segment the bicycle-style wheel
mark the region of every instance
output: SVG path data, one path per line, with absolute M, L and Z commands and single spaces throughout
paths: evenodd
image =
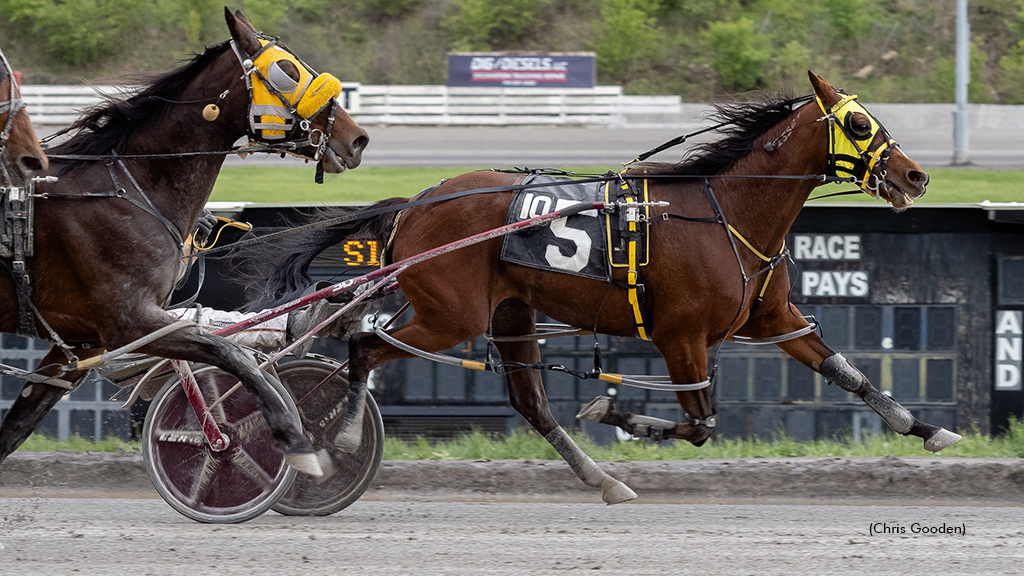
M 234 391 L 212 410 L 215 421 L 229 441 L 228 448 L 220 452 L 212 450 L 178 379 L 174 377 L 153 399 L 144 424 L 142 448 L 147 471 L 161 497 L 180 513 L 196 521 L 207 523 L 235 523 L 247 521 L 269 510 L 290 487 L 297 472 L 288 466 L 265 420 L 245 388 Z M 207 402 L 210 406 L 239 381 L 236 377 L 212 365 L 193 371 Z M 298 412 L 290 396 L 277 380 L 264 372 L 273 391 L 297 418 Z
M 381 414 L 371 394 L 367 393 L 360 448 L 354 453 L 344 453 L 333 446 L 334 438 L 340 429 L 347 407 L 348 380 L 346 371 L 335 374 L 329 381 L 324 380 L 339 367 L 335 362 L 307 358 L 302 360 L 279 365 L 276 370 L 280 381 L 290 392 L 298 405 L 302 425 L 317 451 L 324 450 L 330 455 L 331 467 L 325 466 L 325 477 L 319 478 L 301 476 L 296 479 L 291 488 L 273 507 L 275 511 L 288 515 L 323 516 L 338 512 L 358 500 L 372 482 L 381 464 L 384 444 L 384 429 Z

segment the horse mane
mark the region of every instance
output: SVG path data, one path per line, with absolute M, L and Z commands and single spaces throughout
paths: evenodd
M 739 160 L 751 152 L 755 141 L 788 117 L 798 108 L 814 97 L 809 95 L 796 97 L 760 94 L 758 98 L 744 102 L 713 104 L 715 112 L 708 117 L 711 122 L 725 124 L 714 131 L 724 136 L 719 139 L 696 145 L 677 163 L 645 162 L 632 165 L 629 170 L 646 169 L 648 174 L 679 175 L 712 175 L 721 173 L 731 168 Z
M 83 111 L 81 115 L 67 130 L 74 133 L 72 137 L 47 151 L 53 155 L 108 155 L 112 150 L 121 151 L 125 140 L 142 126 L 165 113 L 172 103 L 167 100 L 177 100 L 189 84 L 215 59 L 228 49 L 230 42 L 223 42 L 209 47 L 179 68 L 161 75 L 140 78 L 138 84 L 146 87 L 134 90 L 126 89 L 119 95 L 103 95 L 103 102 Z M 90 160 L 75 160 L 59 159 L 60 164 L 56 175 L 61 175 L 83 165 L 91 164 Z

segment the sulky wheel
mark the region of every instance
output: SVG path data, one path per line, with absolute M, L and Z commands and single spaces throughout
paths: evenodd
M 196 521 L 208 523 L 235 523 L 247 521 L 267 511 L 290 487 L 297 472 L 286 465 L 283 453 L 279 450 L 266 422 L 246 390 L 239 387 L 212 410 L 215 421 L 229 440 L 228 449 L 212 451 L 178 379 L 174 378 L 154 398 L 147 414 L 143 432 L 143 455 L 147 470 L 158 492 L 175 510 Z M 194 370 L 194 374 L 209 406 L 237 383 L 237 378 L 215 367 L 208 366 Z M 297 411 L 289 395 L 275 378 L 265 373 L 273 390 L 296 417 Z
M 273 508 L 277 512 L 288 515 L 325 516 L 339 511 L 355 502 L 367 489 L 378 471 L 382 458 L 384 442 L 384 431 L 382 418 L 372 395 L 367 395 L 363 424 L 362 442 L 356 453 L 348 454 L 334 448 L 333 440 L 341 425 L 347 406 L 346 396 L 348 389 L 347 372 L 341 371 L 325 382 L 326 378 L 336 371 L 339 365 L 331 361 L 308 358 L 280 365 L 276 369 L 280 381 L 292 394 L 298 406 L 302 424 L 316 451 L 326 450 L 332 462 L 325 466 L 325 478 L 300 476 Z

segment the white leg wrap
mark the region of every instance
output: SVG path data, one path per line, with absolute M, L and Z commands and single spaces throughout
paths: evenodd
M 359 385 L 358 394 L 351 407 L 347 411 L 341 429 L 333 440 L 333 445 L 339 450 L 345 453 L 356 453 L 361 443 L 362 430 L 366 401 L 367 387 L 365 383 L 350 382 L 350 385 Z
M 623 483 L 613 478 L 602 471 L 592 459 L 583 452 L 561 427 L 557 427 L 544 437 L 556 450 L 570 466 L 579 479 L 589 486 L 602 488 L 602 499 L 609 505 L 627 501 L 637 498 L 636 493 Z
M 268 320 L 258 326 L 229 337 L 234 343 L 264 351 L 270 351 L 282 348 L 286 345 L 287 314 Z M 171 313 L 181 318 L 195 321 L 203 330 L 212 331 L 246 320 L 258 314 L 218 310 L 210 308 L 203 308 L 191 307 L 184 310 L 176 310 Z

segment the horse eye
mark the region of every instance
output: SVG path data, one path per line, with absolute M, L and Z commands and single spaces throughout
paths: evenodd
M 858 115 L 851 119 L 850 124 L 850 128 L 854 135 L 861 137 L 865 137 L 870 135 L 872 130 L 871 122 L 863 116 Z

